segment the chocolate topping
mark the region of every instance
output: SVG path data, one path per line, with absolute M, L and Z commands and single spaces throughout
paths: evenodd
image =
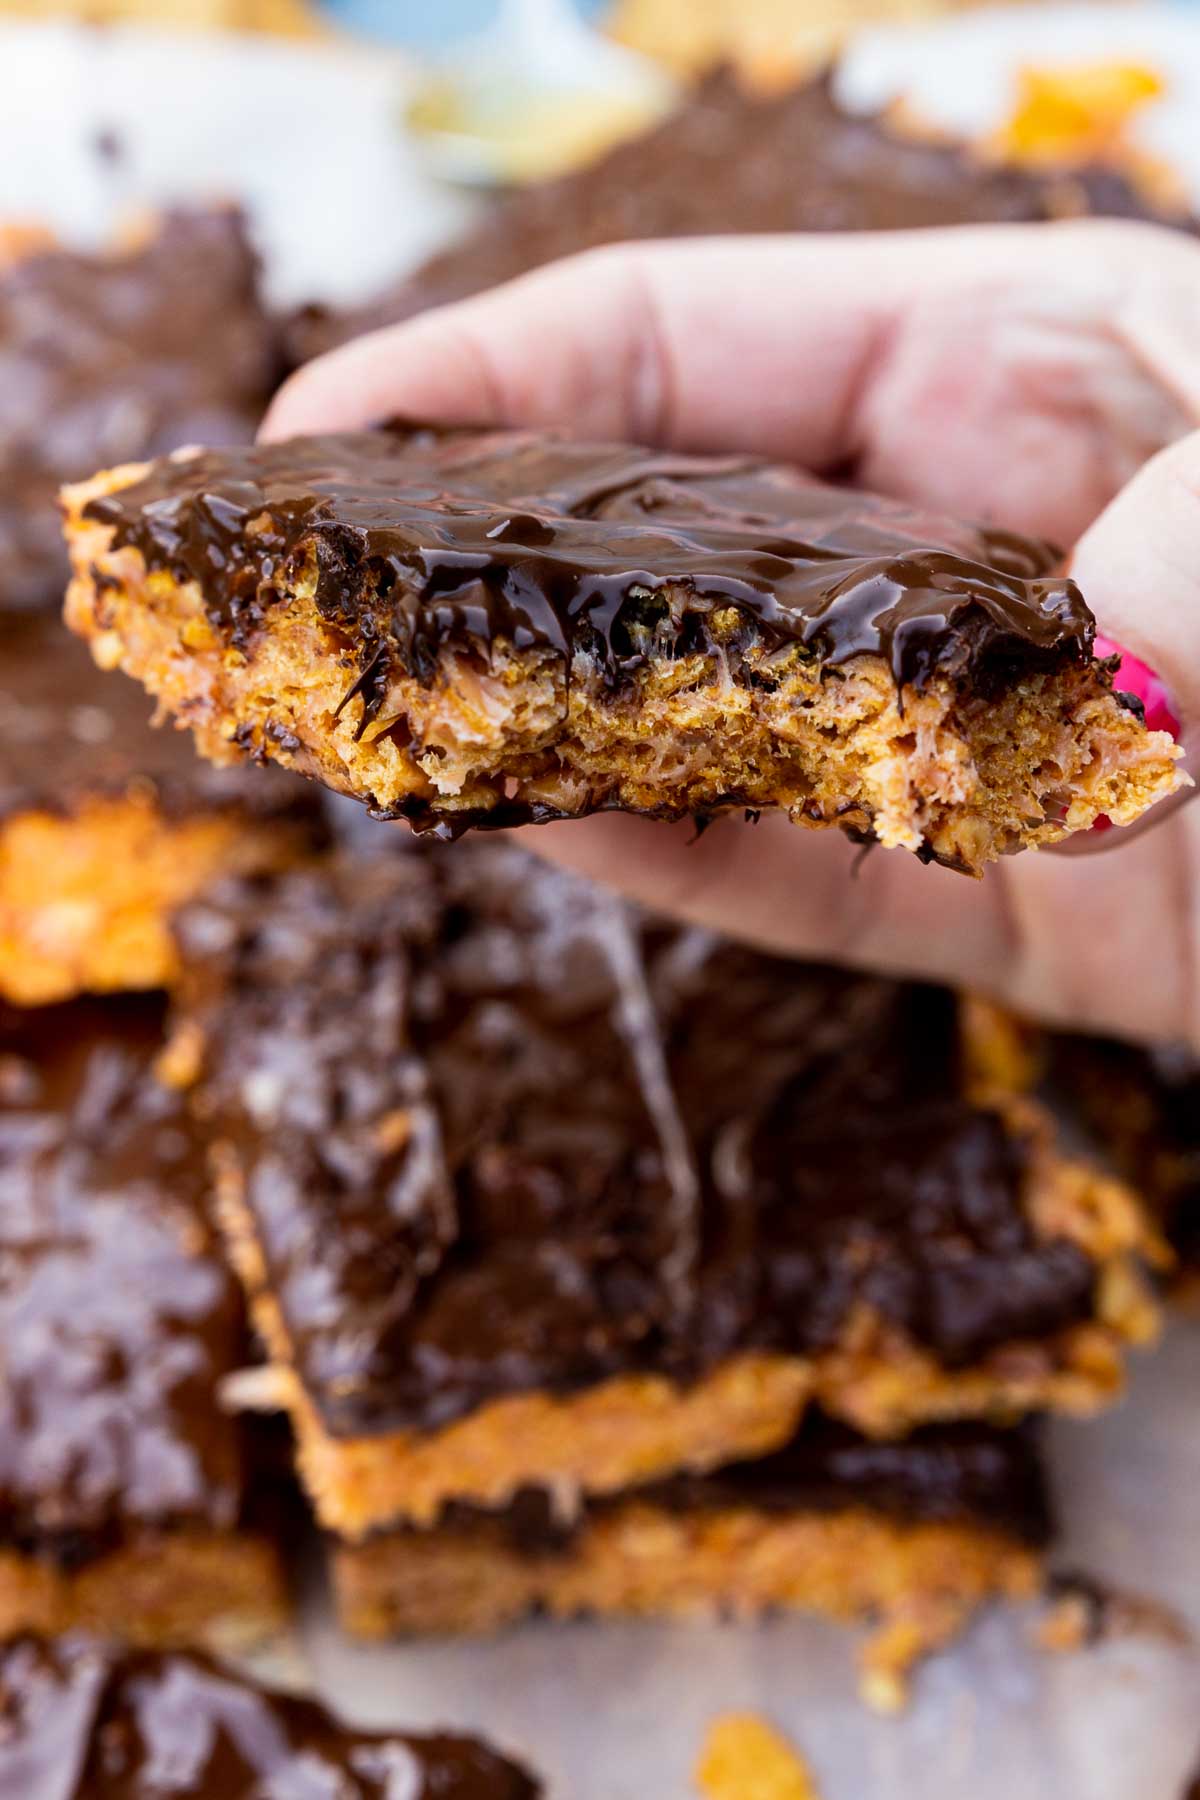
M 964 148 L 889 129 L 883 117 L 847 114 L 835 103 L 829 76 L 776 95 L 750 93 L 728 72 L 713 75 L 673 117 L 582 171 L 522 190 L 487 213 L 474 229 L 367 305 L 341 313 L 313 306 L 292 321 L 290 350 L 299 361 L 350 337 L 482 290 L 562 256 L 615 241 L 739 233 L 915 228 L 991 222 L 1027 222 L 1084 214 L 1163 218 L 1122 174 L 1104 165 L 1044 173 L 987 164 Z
M 937 991 L 811 968 L 645 924 L 607 896 L 504 845 L 488 843 L 348 864 L 321 877 L 241 884 L 189 910 L 183 936 L 198 991 L 192 1004 L 210 1046 L 205 1098 L 216 1137 L 230 1140 L 244 1173 L 251 1216 L 306 1388 L 335 1435 L 440 1425 L 508 1391 L 574 1389 L 617 1372 L 656 1369 L 688 1381 L 736 1351 L 757 1346 L 801 1354 L 833 1344 L 855 1308 L 866 1303 L 950 1363 L 970 1361 L 1000 1343 L 1053 1330 L 1090 1313 L 1095 1272 L 1074 1245 L 1035 1239 L 1025 1212 L 1026 1147 L 959 1095 L 952 1002 Z M 355 1154 L 321 1170 L 325 1114 L 306 1097 L 331 1079 Z M 391 1118 L 395 1080 L 418 1099 L 420 1159 Z M 274 1099 L 268 1118 L 255 1115 L 263 1086 Z
M 1073 581 L 1053 576 L 1054 552 L 1042 543 L 929 515 L 748 458 L 691 457 L 621 446 L 580 444 L 558 433 L 403 430 L 397 428 L 161 461 L 139 482 L 89 502 L 86 515 L 111 527 L 117 544 L 136 546 L 148 565 L 200 583 L 211 622 L 233 645 L 249 649 L 290 584 L 314 572 L 316 605 L 348 670 L 344 707 L 356 709 L 362 728 L 377 723 L 395 675 L 432 681 L 443 645 L 485 651 L 496 640 L 572 662 L 582 652 L 611 684 L 642 664 L 649 648 L 667 657 L 699 647 L 722 609 L 732 609 L 743 629 L 837 665 L 865 652 L 886 658 L 897 683 L 925 684 L 935 673 L 980 685 L 1091 656 L 1094 621 Z
M 535 1800 L 541 1787 L 527 1772 L 474 1739 L 444 1734 L 371 1733 L 344 1726 L 316 1702 L 264 1690 L 201 1655 L 116 1651 L 75 1636 L 51 1641 L 25 1635 L 0 1650 L 0 1800 L 160 1800 L 187 1795 L 192 1800 L 232 1800 L 257 1794 L 275 1800 L 439 1800 Z
M 60 598 L 67 574 L 56 499 L 59 486 L 103 468 L 162 453 L 183 444 L 241 442 L 251 437 L 278 373 L 275 335 L 257 296 L 256 264 L 236 210 L 169 213 L 146 245 L 120 254 L 95 256 L 48 250 L 0 268 L 0 606 L 53 606 Z
M 156 1082 L 152 1066 L 162 1044 L 163 1007 L 157 999 L 116 999 L 0 1014 L 0 1462 L 0 1539 L 18 1547 L 74 1560 L 103 1549 L 132 1528 L 189 1523 L 225 1529 L 239 1522 L 243 1473 L 239 1428 L 219 1404 L 214 1385 L 245 1358 L 238 1288 L 212 1247 L 204 1212 L 207 1175 L 204 1152 L 179 1098 Z
M 1022 1202 L 1028 1152 L 994 1112 L 971 1105 L 961 1097 L 955 997 L 945 990 L 862 977 L 782 961 L 694 930 L 671 936 L 650 964 L 674 1086 L 703 1177 L 709 1237 L 702 1289 L 714 1338 L 724 1322 L 730 1342 L 812 1350 L 828 1343 L 854 1308 L 865 1303 L 953 1366 L 969 1362 L 1003 1340 L 1042 1336 L 1090 1311 L 1095 1273 L 1077 1246 L 1035 1238 Z
M 137 684 L 103 674 L 84 647 L 53 614 L 37 612 L 0 618 L 0 817 L 27 808 L 66 810 L 82 796 L 152 790 L 159 806 L 168 812 L 231 805 L 260 818 L 294 813 L 317 838 L 320 834 L 319 804 L 306 784 L 280 770 L 216 769 L 196 757 L 190 734 L 170 728 L 151 729 L 153 704 Z
M 483 1525 L 503 1532 L 513 1548 L 524 1554 L 539 1555 L 568 1550 L 575 1535 L 590 1520 L 635 1501 L 683 1513 L 749 1508 L 767 1513 L 834 1512 L 860 1507 L 908 1522 L 953 1522 L 993 1528 L 1040 1548 L 1051 1540 L 1053 1522 L 1034 1429 L 1026 1427 L 1002 1430 L 974 1422 L 924 1426 L 899 1441 L 872 1441 L 811 1411 L 795 1438 L 785 1447 L 765 1457 L 726 1466 L 708 1475 L 684 1474 L 612 1497 L 590 1497 L 574 1520 L 563 1520 L 546 1490 L 526 1488 L 504 1510 L 494 1511 L 454 1502 L 442 1516 L 445 1527 Z

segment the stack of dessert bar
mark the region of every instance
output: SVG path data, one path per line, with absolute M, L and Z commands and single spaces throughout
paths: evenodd
M 176 1010 L 176 1065 L 214 1142 L 218 1210 L 271 1360 L 241 1394 L 291 1414 L 301 1478 L 329 1538 L 341 1621 L 356 1635 L 490 1630 L 534 1609 L 558 1615 L 799 1608 L 884 1622 L 870 1653 L 867 1690 L 882 1704 L 896 1699 L 909 1661 L 950 1635 L 981 1599 L 1033 1592 L 1050 1521 L 1032 1433 L 1016 1421 L 1045 1406 L 1090 1412 L 1117 1391 L 1125 1347 L 1151 1332 L 1155 1313 L 1137 1266 L 1156 1244 L 1126 1191 L 1063 1159 L 1035 1113 L 965 1091 L 956 1003 L 945 992 L 788 963 L 650 919 L 508 845 L 469 843 L 374 857 L 337 853 L 318 867 L 235 879 L 187 908 L 180 926 L 187 972 Z
M 998 851 L 1139 810 L 1176 783 L 1172 747 L 1144 731 L 1091 654 L 1091 617 L 1042 547 L 821 488 L 785 471 L 501 436 L 476 442 L 426 432 L 138 465 L 181 442 L 247 440 L 281 362 L 235 214 L 175 215 L 139 245 L 89 259 L 10 233 L 0 280 L 0 1604 L 1 1771 L 57 1765 L 62 1793 L 169 1793 L 151 1751 L 182 1717 L 245 1722 L 172 1748 L 178 1792 L 276 1783 L 297 1760 L 353 1793 L 512 1797 L 536 1791 L 522 1772 L 463 1740 L 366 1740 L 311 1709 L 256 1694 L 196 1654 L 271 1634 L 286 1611 L 277 1475 L 255 1408 L 285 1412 L 348 1632 L 488 1631 L 521 1616 L 799 1608 L 876 1623 L 866 1688 L 890 1705 L 914 1656 L 948 1639 L 981 1601 L 1035 1592 L 1052 1524 L 1035 1439 L 1039 1411 L 1091 1412 L 1118 1392 L 1127 1348 L 1153 1335 L 1159 1232 L 1124 1186 L 1075 1163 L 944 991 L 781 961 L 639 913 L 503 843 L 411 844 L 379 825 L 351 831 L 317 787 L 236 758 L 277 761 L 440 831 L 617 806 L 666 815 L 769 803 L 975 872 Z M 587 217 L 606 235 L 719 227 L 859 226 L 1137 207 L 1119 181 L 978 172 L 959 151 L 897 146 L 877 123 L 843 120 L 823 86 L 758 103 L 717 82 L 679 120 L 666 167 L 657 138 L 511 208 L 389 315 L 510 271 L 484 253 L 529 220 L 520 266 L 568 247 Z M 53 490 L 109 464 L 130 466 L 75 491 L 73 619 L 107 669 L 123 662 L 231 768 L 210 770 L 121 674 L 101 674 L 56 619 L 64 574 Z M 885 630 L 869 593 L 881 571 L 896 608 Z M 415 505 L 433 475 L 462 505 Z M 755 546 L 770 524 L 772 604 Z M 82 1628 L 129 1651 L 61 1637 Z M 619 578 L 632 539 L 641 581 Z
M 249 1354 L 244 1308 L 210 1223 L 204 1145 L 181 1099 L 154 1076 L 164 1039 L 165 986 L 177 973 L 171 911 L 220 872 L 274 867 L 310 851 L 319 829 L 312 808 L 281 779 L 261 784 L 204 770 L 167 735 L 151 732 L 145 698 L 103 681 L 57 619 L 65 563 L 54 503 L 58 482 L 101 453 L 146 454 L 208 431 L 247 437 L 274 374 L 273 334 L 257 297 L 253 261 L 235 213 L 174 214 L 141 244 L 93 258 L 23 239 L 0 277 L 0 360 L 4 393 L 0 457 L 0 1076 L 0 1630 L 118 1629 L 134 1643 L 240 1643 L 280 1627 L 284 1587 L 269 1518 L 257 1502 L 248 1433 L 219 1403 L 218 1386 Z
M 214 1226 L 208 1132 L 171 1080 L 168 991 L 181 975 L 173 913 L 214 882 L 312 864 L 329 833 L 313 794 L 287 777 L 207 769 L 175 734 L 150 730 L 150 704 L 131 684 L 104 679 L 59 619 L 65 564 L 56 500 L 58 483 L 110 455 L 141 456 L 192 438 L 250 436 L 277 372 L 275 332 L 258 296 L 253 257 L 234 213 L 174 214 L 141 244 L 101 257 L 80 257 L 28 236 L 5 240 L 11 263 L 0 276 L 0 362 L 6 381 L 0 428 L 0 1622 L 0 1791 L 15 1797 L 259 1793 L 321 1789 L 367 1800 L 401 1792 L 420 1800 L 525 1800 L 541 1790 L 528 1773 L 468 1737 L 356 1734 L 311 1704 L 266 1693 L 206 1659 L 274 1640 L 288 1624 L 287 1559 L 295 1523 L 277 1433 L 230 1410 L 221 1388 L 255 1357 L 243 1296 Z

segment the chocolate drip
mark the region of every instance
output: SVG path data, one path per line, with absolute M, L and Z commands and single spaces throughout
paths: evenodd
M 884 116 L 849 114 L 836 105 L 830 76 L 772 95 L 748 92 L 730 72 L 718 72 L 661 125 L 578 172 L 522 190 L 487 213 L 475 228 L 368 304 L 342 313 L 311 306 L 293 320 L 289 332 L 292 358 L 302 361 L 340 341 L 503 282 L 559 257 L 615 241 L 751 233 L 908 229 L 976 223 L 1037 221 L 1085 214 L 1151 218 L 1164 217 L 1118 170 L 1102 165 L 1046 173 L 985 163 L 964 147 L 890 129 Z M 1192 224 L 1177 214 L 1168 222 Z
M 278 374 L 276 335 L 258 298 L 255 260 L 236 210 L 169 213 L 146 244 L 112 255 L 84 255 L 49 249 L 0 268 L 0 606 L 51 608 L 60 601 L 67 574 L 56 497 L 62 482 L 86 478 L 97 469 L 165 452 L 185 443 L 243 442 L 250 438 Z
M 486 652 L 497 641 L 569 662 L 582 650 L 614 685 L 654 652 L 674 656 L 745 630 L 834 666 L 866 653 L 886 659 L 898 684 L 924 685 L 936 674 L 981 685 L 1090 656 L 1095 624 L 1073 582 L 1052 575 L 1055 553 L 1043 543 L 945 520 L 754 460 L 672 456 L 621 446 L 583 445 L 554 434 L 396 429 L 161 461 L 140 482 L 90 502 L 87 516 L 111 526 L 116 544 L 136 546 L 148 565 L 200 583 L 211 621 L 234 645 L 250 646 L 291 582 L 313 573 L 316 604 L 349 671 L 344 706 L 357 705 L 361 726 L 377 720 L 395 675 L 431 680 L 444 645 Z
M 797 1436 L 780 1451 L 703 1475 L 681 1474 L 611 1498 L 590 1497 L 573 1520 L 563 1520 L 555 1511 L 553 1496 L 541 1489 L 523 1489 L 509 1507 L 495 1511 L 454 1502 L 441 1519 L 446 1528 L 484 1527 L 502 1532 L 520 1554 L 543 1555 L 568 1550 L 577 1533 L 590 1521 L 634 1502 L 686 1514 L 747 1508 L 766 1513 L 837 1512 L 859 1507 L 907 1522 L 955 1522 L 996 1529 L 1039 1548 L 1050 1541 L 1054 1524 L 1033 1427 L 1002 1430 L 974 1422 L 925 1426 L 896 1442 L 871 1441 L 816 1413 L 809 1413 Z
M 75 1636 L 51 1641 L 23 1635 L 0 1649 L 0 1795 L 22 1800 L 166 1800 L 175 1794 L 197 1800 L 235 1800 L 236 1795 L 269 1794 L 280 1800 L 334 1793 L 343 1800 L 535 1800 L 541 1788 L 531 1775 L 475 1739 L 438 1733 L 416 1735 L 359 1731 L 341 1724 L 317 1702 L 267 1691 L 200 1655 L 118 1651 Z
M 163 1001 L 117 998 L 0 1015 L 0 1411 L 0 1535 L 13 1546 L 75 1564 L 108 1547 L 133 1528 L 188 1523 L 225 1529 L 237 1524 L 244 1494 L 240 1428 L 219 1406 L 215 1384 L 243 1361 L 245 1345 L 238 1287 L 213 1248 L 205 1217 L 207 1177 L 203 1146 L 179 1098 L 154 1080 L 154 1060 L 162 1045 Z
M 618 1372 L 662 1371 L 688 1382 L 740 1349 L 804 1354 L 830 1346 L 864 1305 L 951 1364 L 970 1362 L 1001 1343 L 1047 1334 L 1091 1313 L 1095 1270 L 1074 1244 L 1035 1238 L 1025 1209 L 1028 1149 L 991 1114 L 961 1099 L 953 999 L 937 990 L 801 966 L 624 914 L 594 889 L 495 842 L 353 861 L 324 876 L 235 886 L 184 918 L 184 944 L 193 969 L 220 945 L 192 1005 L 210 1046 L 205 1092 L 214 1133 L 234 1145 L 251 1217 L 306 1389 L 335 1435 L 439 1426 L 506 1392 L 573 1390 Z M 389 1068 L 420 1066 L 441 1142 L 399 1219 L 390 1201 L 385 1136 L 369 1130 Z M 303 1095 L 324 1081 L 366 1098 L 352 1183 L 317 1162 L 324 1123 Z M 283 1061 L 307 1074 L 270 1084 L 280 1106 L 266 1122 L 255 1111 L 263 1077 Z M 378 990 L 405 994 L 379 1037 L 357 1022 L 377 1017 Z M 447 1183 L 454 1190 L 455 1234 L 438 1236 Z M 438 1244 L 417 1281 L 411 1244 Z

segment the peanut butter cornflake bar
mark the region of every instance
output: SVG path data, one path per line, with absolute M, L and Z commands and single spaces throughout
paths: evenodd
M 530 1773 L 475 1738 L 447 1733 L 368 1732 L 343 1724 L 314 1700 L 266 1690 L 244 1676 L 196 1654 L 116 1650 L 79 1636 L 51 1639 L 20 1635 L 0 1647 L 0 1793 L 27 1800 L 119 1800 L 238 1800 L 238 1796 L 336 1796 L 338 1800 L 537 1800 L 542 1786 Z
M 1156 1245 L 1126 1190 L 1062 1159 L 1042 1121 L 1010 1117 L 962 1097 L 953 1000 L 937 990 L 806 967 L 642 920 L 605 894 L 494 841 L 236 882 L 189 908 L 181 922 L 188 986 L 181 998 L 177 1061 L 213 1141 L 223 1222 L 272 1357 L 257 1398 L 291 1412 L 302 1476 L 324 1527 L 354 1539 L 403 1522 L 431 1525 L 451 1501 L 503 1508 L 530 1485 L 552 1491 L 563 1519 L 592 1495 L 613 1495 L 682 1470 L 705 1471 L 780 1448 L 812 1407 L 880 1438 L 935 1420 L 1097 1408 L 1120 1387 L 1124 1347 L 1154 1331 L 1155 1314 L 1137 1270 Z
M 189 455 L 113 470 L 65 495 L 74 570 L 66 615 L 102 665 L 134 674 L 214 759 L 271 758 L 439 835 L 616 809 L 665 818 L 777 807 L 801 825 L 834 826 L 977 875 L 996 856 L 1088 828 L 1100 814 L 1126 823 L 1181 784 L 1174 741 L 1146 729 L 1092 654 L 1094 621 L 1074 583 L 1054 573 L 1054 553 L 1043 544 L 930 516 L 751 459 L 687 457 L 532 433 L 404 429 Z
M 454 1505 L 434 1529 L 403 1528 L 332 1548 L 333 1587 L 343 1628 L 360 1637 L 495 1630 L 536 1609 L 553 1617 L 723 1614 L 743 1619 L 786 1608 L 873 1626 L 862 1652 L 862 1696 L 883 1711 L 904 1703 L 909 1672 L 919 1658 L 948 1643 L 989 1600 L 1027 1600 L 1042 1583 L 1041 1555 L 1053 1527 L 1034 1439 L 1029 1428 L 998 1429 L 973 1422 L 922 1427 L 897 1443 L 873 1443 L 812 1413 L 790 1443 L 772 1455 L 591 1500 L 572 1518 L 563 1518 L 545 1490 L 526 1489 L 503 1510 Z
M 22 1007 L 63 1001 L 77 994 L 157 988 L 171 983 L 179 972 L 170 921 L 173 910 L 222 874 L 297 861 L 321 842 L 323 827 L 316 792 L 282 771 L 215 770 L 198 760 L 177 734 L 150 730 L 150 706 L 138 688 L 104 678 L 58 617 L 42 612 L 0 618 L 0 997 Z
M 283 1579 L 266 1520 L 255 1510 L 253 1441 L 220 1404 L 218 1385 L 245 1363 L 248 1342 L 239 1288 L 220 1257 L 206 1216 L 207 1174 L 203 1145 L 177 1095 L 154 1079 L 162 1042 L 162 997 L 125 997 L 16 1011 L 0 1009 L 0 1632 L 84 1629 L 150 1646 L 202 1644 L 237 1650 L 281 1630 L 285 1614 Z M 29 1794 L 0 1776 L 0 1794 Z

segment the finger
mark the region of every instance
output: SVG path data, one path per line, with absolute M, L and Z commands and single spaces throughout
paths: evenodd
M 1102 880 L 1093 864 L 1028 852 L 994 866 L 979 884 L 899 852 L 875 850 L 865 857 L 835 831 L 816 833 L 769 815 L 753 826 L 733 817 L 719 820 L 697 840 L 691 824 L 672 826 L 616 815 L 526 829 L 521 841 L 547 859 L 603 882 L 653 910 L 697 923 L 778 953 L 968 988 L 1050 1024 L 1150 1040 L 1180 1039 L 1200 1044 L 1200 922 L 1188 897 L 1200 852 L 1200 808 L 1137 844 L 1114 830 Z
M 1200 434 L 1193 434 L 1147 464 L 1081 539 L 1070 565 L 1105 633 L 1144 662 L 1161 680 L 1171 708 L 1180 721 L 1182 742 L 1195 744 L 1200 726 Z
M 689 450 L 748 450 L 820 470 L 853 466 L 860 484 L 1070 540 L 1142 461 L 1200 417 L 1200 246 L 1175 233 L 1137 225 L 1091 222 L 1058 226 L 973 228 L 932 232 L 729 239 L 613 247 L 561 262 L 495 291 L 354 342 L 299 371 L 277 396 L 263 430 L 270 437 L 364 426 L 398 415 L 447 423 L 569 425 L 577 435 L 658 443 Z
M 730 933 L 769 950 L 915 976 L 999 985 L 1011 965 L 1004 897 L 990 877 L 979 884 L 943 869 L 923 867 L 914 857 L 852 845 L 839 831 L 813 832 L 771 813 L 753 824 L 733 815 L 717 819 L 699 837 L 691 821 L 673 825 L 614 814 L 524 830 L 521 841 L 550 860 L 614 887 L 652 909 Z

